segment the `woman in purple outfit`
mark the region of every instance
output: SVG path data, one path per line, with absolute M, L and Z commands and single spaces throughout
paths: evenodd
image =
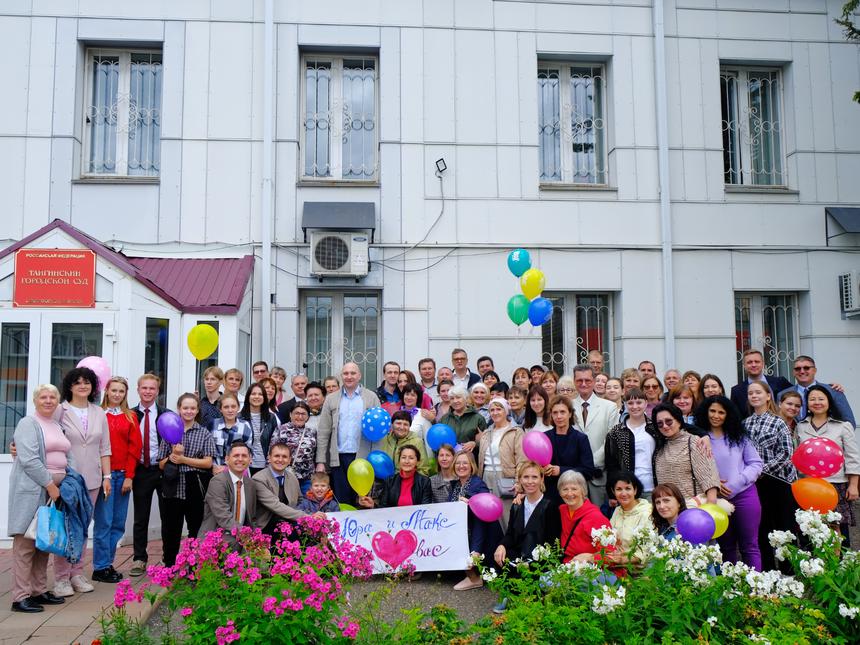
M 696 412 L 696 426 L 709 429 L 713 455 L 719 472 L 721 484 L 719 494 L 734 503 L 735 509 L 725 533 L 717 539 L 725 561 L 734 562 L 740 560 L 757 570 L 762 570 L 762 559 L 758 541 L 759 526 L 761 519 L 761 505 L 755 484 L 762 471 L 763 463 L 754 445 L 748 436 L 735 406 L 725 396 L 712 396 L 705 399 Z

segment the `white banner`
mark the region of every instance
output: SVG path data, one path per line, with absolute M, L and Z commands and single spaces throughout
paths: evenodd
M 461 502 L 331 513 L 326 515 L 338 521 L 342 538 L 371 550 L 374 557 L 374 572 L 383 573 L 399 568 L 406 561 L 415 565 L 417 571 L 465 570 L 469 556 L 467 529 L 467 505 Z

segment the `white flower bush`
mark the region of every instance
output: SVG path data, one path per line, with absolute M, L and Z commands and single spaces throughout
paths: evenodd
M 543 544 L 535 547 L 532 552 L 531 555 L 532 560 L 536 561 L 540 561 L 545 559 L 549 557 L 553 552 L 552 548 L 548 545 L 543 545 Z
M 807 577 L 812 577 L 823 574 L 825 569 L 824 562 L 819 558 L 808 558 L 801 561 L 799 566 L 803 575 Z
M 853 620 L 857 616 L 860 611 L 860 608 L 856 607 L 850 607 L 844 604 L 845 603 L 840 603 L 838 608 L 839 614 L 843 617 Z
M 612 612 L 617 608 L 623 606 L 626 598 L 626 588 L 622 586 L 612 587 L 603 584 L 601 588 L 602 594 L 594 597 L 592 601 L 592 610 L 596 613 L 604 615 Z
M 593 545 L 605 548 L 615 546 L 617 542 L 617 536 L 614 530 L 611 527 L 606 526 L 592 529 L 591 534 Z
M 796 510 L 795 518 L 802 533 L 808 537 L 810 541 L 816 548 L 820 548 L 827 544 L 831 544 L 835 540 L 840 539 L 840 536 L 828 526 L 827 521 L 828 516 L 841 517 L 838 513 L 830 513 L 823 515 L 815 511 Z
M 790 576 L 785 576 L 777 570 L 761 572 L 755 570 L 743 563 L 724 563 L 722 567 L 722 575 L 734 580 L 736 584 L 735 595 L 747 591 L 748 595 L 762 597 L 781 598 L 791 596 L 801 598 L 805 589 L 803 583 Z

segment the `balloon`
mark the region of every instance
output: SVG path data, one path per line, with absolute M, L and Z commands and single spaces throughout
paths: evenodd
M 356 511 L 358 510 L 355 506 L 349 505 L 351 504 L 340 503 L 339 506 L 342 512 L 343 511 Z
M 96 356 L 90 356 L 84 358 L 79 361 L 76 367 L 82 367 L 90 369 L 96 374 L 98 380 L 99 390 L 103 392 L 111 376 L 111 371 L 107 362 L 104 358 Z
M 391 418 L 388 412 L 381 407 L 374 407 L 365 411 L 362 418 L 362 432 L 364 436 L 368 441 L 373 442 L 379 441 L 388 434 L 391 426 Z
M 513 323 L 519 326 L 529 318 L 529 301 L 523 294 L 517 294 L 510 298 L 507 305 L 507 312 L 510 319 Z
M 553 304 L 549 299 L 542 297 L 537 297 L 530 303 L 528 311 L 528 319 L 533 326 L 537 327 L 550 321 L 553 313 Z
M 468 505 L 477 518 L 486 522 L 493 522 L 499 519 L 503 512 L 503 504 L 500 498 L 490 493 L 480 493 L 475 495 L 468 500 Z
M 172 411 L 167 411 L 157 415 L 156 425 L 158 433 L 167 443 L 172 444 L 180 443 L 184 432 L 184 425 L 182 420 L 179 415 Z
M 348 482 L 359 496 L 366 496 L 370 491 L 372 487 L 374 479 L 374 471 L 370 462 L 364 459 L 358 458 L 353 461 L 348 468 L 347 474 Z
M 367 459 L 373 468 L 376 478 L 383 479 L 387 478 L 393 475 L 395 471 L 394 463 L 391 457 L 385 452 L 378 450 L 374 450 L 368 454 Z
M 196 359 L 201 361 L 212 355 L 218 347 L 219 340 L 218 333 L 212 325 L 204 324 L 197 324 L 189 332 L 187 338 L 187 342 L 189 349 Z
M 729 521 L 728 513 L 716 504 L 705 503 L 698 507 L 706 512 L 715 520 L 715 531 L 711 537 L 714 539 L 719 537 L 724 534 L 728 527 Z
M 434 452 L 438 450 L 441 445 L 446 444 L 453 446 L 457 443 L 456 433 L 450 426 L 440 423 L 436 423 L 427 430 L 426 437 L 426 442 Z
M 507 263 L 509 269 L 514 276 L 519 277 L 523 275 L 527 270 L 531 268 L 531 260 L 529 252 L 524 249 L 517 249 L 508 254 Z
M 795 481 L 791 486 L 793 495 L 799 506 L 805 510 L 813 510 L 824 513 L 834 510 L 838 503 L 838 492 L 830 482 L 819 478 L 806 478 Z
M 844 454 L 840 446 L 828 438 L 810 438 L 800 443 L 794 452 L 791 459 L 798 471 L 810 476 L 824 478 L 835 474 L 841 469 L 844 463 Z
M 700 508 L 692 508 L 684 511 L 678 516 L 676 527 L 678 532 L 683 539 L 693 544 L 703 544 L 709 541 L 712 537 L 716 529 L 716 524 L 714 519 L 707 511 Z
M 533 268 L 527 270 L 520 278 L 520 285 L 523 293 L 530 301 L 538 296 L 543 290 L 545 286 L 545 277 L 542 271 Z
M 526 433 L 523 439 L 523 451 L 526 457 L 536 462 L 543 467 L 549 465 L 552 459 L 553 448 L 550 440 L 545 433 L 538 431 L 531 431 Z

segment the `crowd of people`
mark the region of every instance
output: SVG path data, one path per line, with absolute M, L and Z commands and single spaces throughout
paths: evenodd
M 452 351 L 452 367 L 438 367 L 432 357 L 419 360 L 417 374 L 392 361 L 383 365 L 383 381 L 376 390 L 363 386 L 360 365 L 346 362 L 339 374 L 314 383 L 301 373 L 288 380 L 286 370 L 256 361 L 248 388 L 242 370 L 208 367 L 202 377 L 202 394 L 184 393 L 175 404 L 183 429 L 181 441 L 169 443 L 158 433 L 158 419 L 169 411 L 157 402 L 162 380 L 147 373 L 136 379 L 137 405 L 128 405 L 129 383 L 113 376 L 100 394 L 97 375 L 85 367 L 66 373 L 61 388 L 42 384 L 33 394 L 35 412 L 20 421 L 14 436 L 9 526 L 14 552 L 13 611 L 33 612 L 94 588 L 82 570 L 83 554 L 54 558 L 54 590 L 47 587 L 47 554 L 37 550 L 27 531 L 39 505 L 77 495 L 93 505 L 93 581 L 112 583 L 123 578 L 112 566 L 132 499 L 134 503 L 132 577 L 146 573 L 153 497 L 158 501 L 164 565 L 174 565 L 184 529 L 189 536 L 220 528 L 229 541 L 233 528 L 252 525 L 272 534 L 279 523 L 311 514 L 339 511 L 341 505 L 363 509 L 466 500 L 479 493 L 492 492 L 505 502 L 500 520 L 486 523 L 469 512 L 469 549 L 501 567 L 514 558 L 529 558 L 535 546 L 559 541 L 566 561 L 597 558 L 591 530 L 607 525 L 615 529 L 620 543 L 608 557 L 618 575 L 644 564 L 629 548 L 635 531 L 651 522 L 665 537 L 675 537 L 677 516 L 688 507 L 718 502 L 731 513 L 729 529 L 717 539 L 727 561 L 742 561 L 759 570 L 778 567 L 766 536 L 772 530 L 792 530 L 796 505 L 790 487 L 798 476 L 790 457 L 797 443 L 814 436 L 834 440 L 846 454 L 843 469 L 827 478 L 837 488 L 843 536 L 855 520 L 851 503 L 859 497 L 860 461 L 853 414 L 840 385 L 817 382 L 815 362 L 807 355 L 794 359 L 795 383 L 765 374 L 763 354 L 755 349 L 743 353 L 744 379 L 727 391 L 717 375 L 669 369 L 660 378 L 648 360 L 613 377 L 605 373 L 603 355 L 595 350 L 569 374 L 560 375 L 540 365 L 516 368 L 506 383 L 488 355 L 479 358 L 473 373 L 465 350 Z M 349 465 L 376 449 L 387 453 L 397 469 L 392 476 L 377 480 L 369 494 L 358 496 L 348 482 Z M 391 415 L 391 432 L 373 444 L 361 432 L 364 411 L 381 406 Z M 552 445 L 551 462 L 543 467 L 525 455 L 522 442 L 528 432 L 544 432 Z M 431 449 L 426 436 L 434 423 L 449 425 L 457 441 Z M 465 590 L 481 586 L 482 578 L 471 568 L 454 589 Z M 88 529 L 89 518 L 83 527 L 66 521 L 79 546 Z

